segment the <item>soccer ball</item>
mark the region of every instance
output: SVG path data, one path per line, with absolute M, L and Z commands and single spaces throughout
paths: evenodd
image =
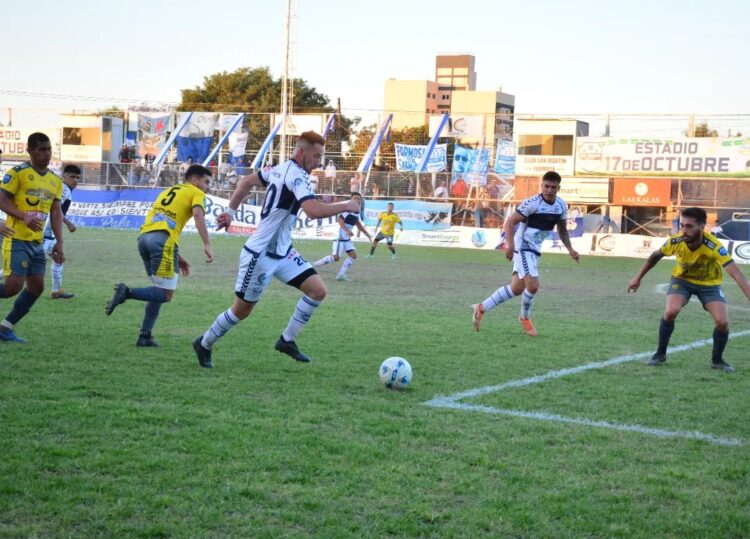
M 389 357 L 380 365 L 379 376 L 381 381 L 387 388 L 394 389 L 402 389 L 407 387 L 411 383 L 412 377 L 412 369 L 409 363 L 406 359 L 399 357 Z

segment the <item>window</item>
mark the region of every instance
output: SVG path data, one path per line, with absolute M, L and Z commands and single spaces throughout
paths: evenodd
M 99 146 L 101 143 L 101 130 L 96 127 L 63 127 L 63 145 L 86 145 Z
M 437 83 L 441 85 L 452 86 L 453 82 L 453 81 L 452 77 L 438 77 Z
M 438 76 L 442 75 L 446 75 L 450 76 L 452 73 L 452 69 L 450 68 L 441 67 L 437 68 L 437 74 Z
M 573 156 L 573 135 L 519 135 L 518 155 Z
M 457 67 L 453 69 L 453 74 L 456 75 L 463 75 L 467 76 L 468 74 L 468 68 L 466 67 Z

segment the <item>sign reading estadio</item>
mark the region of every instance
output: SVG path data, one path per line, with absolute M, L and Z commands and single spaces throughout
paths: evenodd
M 671 205 L 671 180 L 641 179 L 622 179 L 618 178 L 614 180 L 612 204 L 624 206 L 642 206 L 665 207 Z

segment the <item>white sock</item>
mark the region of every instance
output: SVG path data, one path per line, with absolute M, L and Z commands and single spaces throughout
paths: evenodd
M 515 295 L 512 290 L 510 285 L 506 285 L 499 288 L 486 299 L 482 302 L 485 312 L 490 311 L 502 303 L 514 297 Z
M 535 294 L 530 293 L 527 289 L 522 294 L 522 299 L 520 315 L 523 318 L 529 318 L 531 309 L 535 296 Z
M 230 308 L 226 311 L 218 315 L 218 316 L 211 326 L 202 337 L 201 344 L 205 349 L 211 349 L 214 343 L 222 337 L 231 329 L 240 322 L 240 319 L 235 316 Z
M 53 262 L 50 269 L 51 273 L 52 285 L 52 292 L 58 292 L 62 289 L 63 268 L 63 264 L 58 264 Z
M 335 260 L 332 254 L 322 258 L 312 263 L 312 267 L 317 267 L 328 264 L 333 263 Z
M 338 273 L 338 275 L 346 275 L 349 269 L 352 265 L 354 263 L 354 259 L 350 258 L 347 258 L 342 265 Z
M 285 341 L 295 341 L 297 335 L 309 321 L 315 310 L 319 307 L 320 303 L 304 295 L 299 301 L 291 318 L 290 319 L 288 324 L 282 335 Z

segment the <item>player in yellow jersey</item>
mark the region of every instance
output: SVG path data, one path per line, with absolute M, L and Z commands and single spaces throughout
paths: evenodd
M 0 324 L 0 340 L 25 343 L 25 339 L 15 336 L 14 325 L 27 314 L 44 289 L 44 278 L 46 270 L 46 260 L 43 245 L 43 231 L 46 219 L 49 215 L 56 244 L 52 251 L 53 260 L 60 264 L 64 262 L 62 228 L 63 216 L 60 202 L 62 194 L 62 180 L 48 169 L 52 150 L 49 136 L 36 132 L 28 136 L 27 145 L 30 161 L 7 171 L 0 186 L 0 209 L 7 214 L 7 226 L 15 231 L 12 235 L 5 235 L 2 244 L 4 282 L 0 287 L 0 297 L 5 298 L 18 295 L 12 310 Z
M 705 210 L 698 208 L 687 208 L 681 211 L 681 233 L 670 237 L 660 249 L 651 254 L 638 273 L 629 283 L 628 291 L 636 292 L 643 276 L 665 256 L 676 256 L 676 261 L 667 295 L 665 311 L 660 323 L 658 349 L 647 365 L 658 366 L 665 362 L 668 343 L 674 328 L 674 322 L 679 313 L 693 295 L 697 296 L 706 311 L 712 315 L 715 325 L 713 335 L 712 368 L 730 372 L 735 371 L 722 357 L 729 335 L 728 310 L 724 293 L 720 286 L 722 281 L 722 267 L 735 281 L 750 301 L 750 284 L 716 236 L 704 231 L 707 218 Z
M 159 193 L 140 230 L 138 246 L 146 271 L 154 286 L 141 288 L 130 288 L 124 283 L 116 284 L 114 294 L 105 311 L 107 315 L 111 315 L 115 308 L 128 299 L 147 302 L 144 318 L 136 345 L 140 347 L 153 347 L 158 346 L 151 333 L 159 313 L 162 304 L 171 300 L 178 281 L 178 269 L 185 276 L 189 275 L 189 265 L 185 259 L 179 255 L 178 244 L 181 232 L 185 224 L 192 218 L 204 245 L 204 252 L 209 263 L 213 260 L 213 253 L 205 221 L 205 192 L 208 191 L 212 174 L 209 169 L 200 165 L 192 165 L 186 170 L 184 183 L 166 189 Z
M 381 212 L 378 217 L 378 221 L 373 232 L 377 232 L 377 228 L 382 224 L 381 230 L 372 241 L 371 251 L 365 258 L 371 258 L 374 254 L 376 248 L 380 240 L 386 239 L 387 247 L 392 253 L 391 258 L 396 260 L 396 252 L 393 246 L 393 239 L 395 230 L 395 226 L 398 222 L 403 233 L 403 224 L 400 218 L 394 211 L 394 203 L 387 203 L 387 212 Z

